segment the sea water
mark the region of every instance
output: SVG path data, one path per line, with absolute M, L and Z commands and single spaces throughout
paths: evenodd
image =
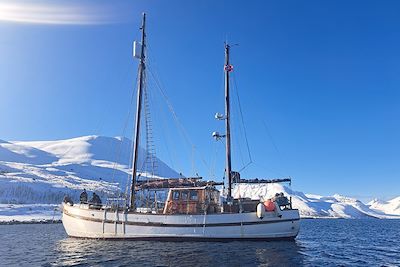
M 352 220 L 334 219 L 313 219 L 301 221 L 301 230 L 299 236 L 293 241 L 274 241 L 270 242 L 262 241 L 202 242 L 170 242 L 148 241 L 111 241 L 68 238 L 61 224 L 0 225 L 0 266 L 400 266 L 400 220 L 356 219 Z

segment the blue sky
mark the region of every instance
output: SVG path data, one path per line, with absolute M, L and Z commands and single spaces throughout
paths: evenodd
M 158 96 L 156 85 L 149 80 L 153 109 L 153 120 L 156 125 L 154 131 L 157 155 L 186 175 L 194 173 L 220 180 L 223 173 L 223 143 L 212 141 L 211 132 L 215 130 L 223 132 L 223 124 L 213 119 L 215 111 L 223 112 L 223 43 L 226 39 L 233 44 L 232 61 L 237 88 L 233 92 L 234 126 L 233 136 L 234 168 L 239 169 L 249 161 L 240 122 L 236 92 L 240 97 L 253 163 L 242 172 L 244 177 L 277 177 L 291 175 L 294 179 L 293 188 L 300 191 L 324 194 L 342 193 L 366 200 L 374 197 L 388 198 L 400 195 L 400 92 L 400 30 L 399 3 L 391 1 L 248 1 L 244 6 L 242 1 L 113 1 L 77 1 L 2 1 L 0 12 L 0 140 L 54 140 L 92 134 L 112 136 L 130 135 L 133 117 L 129 117 L 128 129 L 123 131 L 128 112 L 138 65 L 131 57 L 132 41 L 138 37 L 142 10 L 148 13 L 148 35 L 151 69 L 160 79 L 171 103 L 196 148 L 194 154 L 190 144 L 176 128 L 168 125 L 173 122 L 162 97 Z M 16 3 L 17 8 L 10 8 L 9 3 Z

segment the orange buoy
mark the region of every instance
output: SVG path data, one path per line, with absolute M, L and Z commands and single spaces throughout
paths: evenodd
M 264 201 L 264 204 L 263 202 L 266 211 L 269 212 L 274 211 L 275 209 L 275 203 L 269 199 L 270 200 Z

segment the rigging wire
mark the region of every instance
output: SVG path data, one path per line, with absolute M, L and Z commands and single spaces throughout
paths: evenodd
M 273 137 L 272 136 L 268 126 L 267 125 L 265 121 L 266 120 L 262 120 L 263 125 L 267 133 L 267 134 L 270 139 L 273 146 L 277 153 L 278 153 L 279 157 L 281 157 L 281 153 L 276 144 Z
M 130 101 L 128 109 L 128 113 L 124 121 L 123 127 L 122 129 L 122 133 L 121 137 L 123 138 L 125 137 L 125 133 L 128 125 L 128 122 L 130 118 L 135 94 L 135 90 L 130 90 Z M 124 77 L 122 82 L 123 84 L 124 83 L 129 80 L 127 79 L 130 68 L 127 68 L 124 75 L 122 76 Z M 121 143 L 117 151 L 118 151 L 117 156 L 118 159 L 120 159 L 122 152 L 122 143 L 124 142 L 121 142 Z M 138 37 L 141 31 L 140 32 L 140 28 L 137 28 L 134 34 L 134 36 L 133 40 L 136 40 Z M 117 160 L 114 164 L 113 169 L 116 169 L 116 165 L 118 161 Z M 137 79 L 138 77 L 136 76 L 135 84 L 137 84 Z M 123 87 L 123 85 L 121 84 L 122 85 L 117 87 Z M 114 178 L 114 174 L 116 173 L 113 173 L 113 180 Z
M 152 118 L 151 108 L 153 100 L 153 96 L 149 87 L 147 83 L 144 91 L 145 111 L 146 133 L 146 155 L 150 158 L 146 158 L 146 161 L 149 160 L 150 162 L 145 162 L 147 163 L 145 164 L 150 163 L 151 173 L 151 177 L 154 177 L 153 178 L 157 175 L 157 171 L 156 150 L 154 143 L 153 127 L 151 118 Z M 146 167 L 149 168 L 149 166 Z
M 123 139 L 122 139 L 119 146 L 116 147 L 114 151 L 116 156 L 114 161 L 113 164 L 111 176 L 111 184 L 115 185 L 115 175 L 118 163 L 120 160 L 123 148 Z M 130 116 L 131 111 L 129 107 L 128 111 L 128 115 L 125 122 L 123 129 L 123 133 L 120 137 L 124 138 L 126 129 L 127 127 L 127 122 Z M 100 133 L 102 129 L 105 121 L 100 118 L 99 121 L 97 128 L 99 129 L 98 132 Z M 127 68 L 123 76 L 121 83 L 124 83 L 127 79 L 129 68 Z M 141 29 L 137 29 L 136 33 L 134 34 L 135 38 L 137 37 Z M 131 94 L 131 101 L 130 106 L 132 106 L 132 102 L 134 93 L 134 89 Z M 111 139 L 108 147 L 108 151 L 112 150 L 112 149 Z M 62 155 L 66 155 L 73 147 L 72 146 Z M 111 193 L 108 189 L 107 194 L 109 197 Z M 120 184 L 118 188 L 121 192 L 121 185 Z M 123 87 L 122 84 L 121 85 L 117 87 Z
M 278 155 L 278 156 L 282 162 L 286 162 L 286 161 L 279 149 L 276 143 L 266 122 L 265 120 L 266 119 L 262 120 L 263 125 L 268 136 L 274 148 Z
M 183 125 L 180 121 L 170 101 L 162 87 L 159 80 L 157 78 L 149 66 L 148 67 L 149 73 L 150 73 L 154 80 L 156 86 L 160 92 L 167 104 L 167 106 L 172 114 L 176 124 L 177 124 L 187 143 L 191 145 L 193 151 L 197 151 L 196 147 L 191 140 L 186 130 Z M 209 167 L 209 165 L 201 155 L 200 152 L 201 160 L 206 167 Z
M 278 170 L 274 168 L 268 168 L 264 165 L 258 164 L 257 162 L 253 162 L 254 165 L 266 171 L 267 172 L 273 173 L 277 175 L 278 176 L 285 177 L 288 175 L 285 175 L 281 172 Z
M 127 115 L 125 121 L 123 129 L 123 133 L 122 136 L 125 136 L 125 133 L 128 126 L 128 124 L 131 118 L 132 109 L 135 97 L 137 95 L 135 90 L 131 90 L 131 97 Z M 124 205 L 127 206 L 129 200 L 128 197 L 132 175 L 133 174 L 129 173 L 127 175 L 125 186 L 125 191 L 124 195 L 125 197 L 125 201 Z M 132 168 L 133 158 L 133 154 L 129 152 L 129 161 L 128 166 L 130 170 Z M 134 143 L 134 133 L 132 133 L 130 145 L 130 151 L 133 151 Z M 135 84 L 136 86 L 138 82 L 138 76 L 137 74 L 134 85 Z M 115 171 L 116 169 L 116 164 L 118 163 L 115 163 L 114 168 Z M 120 151 L 122 155 L 122 148 Z M 122 147 L 122 143 L 121 141 L 121 145 Z
M 131 107 L 133 103 L 134 97 L 134 90 L 131 90 L 130 102 L 129 104 L 128 113 L 126 117 L 124 122 L 121 136 L 121 140 L 119 144 L 114 150 L 115 154 L 115 160 L 113 164 L 111 178 L 112 184 L 113 182 L 114 185 L 117 168 L 117 166 L 121 160 L 122 155 L 124 150 L 124 145 L 123 147 L 124 142 L 125 134 L 128 124 L 128 120 L 130 119 L 131 113 Z M 129 67 L 124 75 L 125 79 L 123 80 L 127 80 L 128 73 L 129 71 Z M 122 190 L 121 185 L 119 187 L 119 191 L 118 196 Z
M 216 168 L 218 156 L 219 149 L 222 145 L 222 142 L 220 146 L 219 144 L 221 143 L 217 141 L 212 143 L 216 144 L 214 146 L 214 157 L 213 161 L 210 166 L 209 170 L 210 174 L 210 176 L 216 178 Z M 221 90 L 218 91 L 220 95 L 219 97 L 222 99 L 224 98 L 224 87 L 225 81 L 224 83 L 225 78 L 225 74 L 223 70 L 221 73 L 221 82 L 220 86 Z M 225 169 L 224 169 L 222 177 L 223 183 L 224 181 L 223 191 L 225 191 Z
M 248 140 L 243 113 L 242 110 L 240 99 L 238 91 L 238 87 L 236 81 L 235 75 L 232 75 L 232 79 L 234 84 L 236 96 L 238 103 L 239 110 L 242 126 L 243 124 L 243 130 L 246 143 L 247 150 L 249 159 L 249 162 L 243 167 L 239 170 L 239 172 L 243 171 L 245 169 L 250 165 L 253 163 L 251 152 Z
M 143 73 L 143 86 L 142 91 L 143 89 L 143 94 L 142 103 L 141 101 L 142 107 L 147 105 L 143 104 L 146 100 L 147 85 L 147 81 L 146 68 L 144 72 Z M 148 170 L 147 167 L 148 167 L 146 163 L 148 154 L 149 153 L 147 150 L 147 145 L 146 143 L 146 148 L 145 155 L 146 153 L 144 160 L 143 160 L 140 168 L 138 168 L 139 171 L 140 169 L 142 173 L 148 174 L 147 171 Z M 148 133 L 147 124 L 146 119 L 147 121 L 146 114 L 146 108 L 145 106 L 141 115 L 141 119 L 144 119 L 145 121 L 145 129 L 141 128 L 142 133 L 144 130 L 146 137 L 146 142 L 147 144 Z M 145 176 L 148 178 L 148 175 Z M 141 134 L 140 132 L 139 135 Z
M 154 111 L 156 115 L 160 116 L 164 118 L 160 119 L 161 124 L 160 127 L 161 127 L 160 132 L 162 132 L 166 140 L 165 142 L 161 142 L 161 144 L 163 144 L 166 151 L 171 164 L 172 169 L 174 169 L 175 170 L 177 166 L 175 162 L 176 160 L 176 154 L 171 152 L 171 151 L 168 145 L 168 142 L 171 142 L 171 138 L 169 134 L 168 125 L 168 123 L 166 123 L 165 115 L 165 111 L 164 113 L 162 109 L 161 111 L 161 105 L 154 104 L 156 105 L 152 105 L 158 109 Z M 152 86 L 148 85 L 149 88 Z M 175 152 L 174 149 L 173 152 Z
M 132 90 L 130 104 L 128 109 L 128 113 L 125 120 L 123 129 L 122 134 L 123 138 L 125 135 L 125 133 L 128 126 L 128 124 L 131 118 L 132 108 L 134 101 L 135 95 L 136 95 L 134 90 Z M 128 193 L 131 177 L 132 175 L 128 173 L 125 185 L 125 201 L 128 201 Z M 130 170 L 132 167 L 133 156 L 132 153 L 129 153 L 129 161 L 128 166 Z M 130 144 L 130 151 L 134 150 L 133 149 L 134 142 L 132 137 Z M 121 142 L 119 159 L 122 154 L 122 149 L 123 142 Z M 114 171 L 113 175 L 115 175 L 117 162 L 115 162 L 114 167 L 113 166 Z M 135 85 L 137 82 L 137 78 L 136 76 Z M 125 205 L 127 204 L 126 202 Z
M 192 163 L 192 170 L 193 174 L 197 175 L 196 161 L 195 160 L 196 152 L 199 156 L 201 161 L 208 170 L 210 168 L 202 153 L 199 152 L 190 138 L 185 128 L 181 122 L 180 121 L 165 91 L 159 78 L 156 74 L 156 73 L 152 71 L 152 65 L 150 60 L 148 63 L 148 67 L 149 71 L 155 82 L 156 86 L 160 92 L 162 96 L 163 96 L 168 108 L 172 114 L 174 119 L 175 123 L 186 141 L 190 146 L 192 151 L 191 153 Z M 151 51 L 151 47 L 148 46 L 148 50 Z
M 191 142 L 183 126 L 180 122 L 173 108 L 167 97 L 167 100 L 165 99 L 166 95 L 165 93 L 165 96 L 161 93 L 161 94 L 164 98 L 164 100 L 167 104 L 167 107 L 172 114 L 173 114 L 172 118 L 177 126 L 178 129 L 181 133 L 186 141 L 186 143 L 191 151 L 190 157 L 193 159 L 193 145 L 194 146 Z M 151 65 L 149 61 L 148 65 L 148 69 L 151 74 L 151 76 L 153 79 L 156 89 L 161 92 L 160 88 L 161 86 L 159 85 L 160 83 L 158 79 L 152 71 Z M 168 147 L 166 143 L 164 143 L 167 148 L 168 152 L 169 151 Z M 160 114 L 165 114 L 165 112 L 160 112 Z M 192 161 L 192 169 L 193 167 L 193 160 Z M 176 155 L 174 152 L 174 156 L 176 157 Z M 182 173 L 180 170 L 180 174 Z
M 236 145 L 237 149 L 236 148 L 235 151 L 237 150 L 237 154 L 239 154 L 239 156 L 241 163 L 244 166 L 246 164 L 243 156 L 241 142 L 238 140 L 242 138 L 242 130 L 240 126 L 240 124 L 235 124 L 234 121 L 236 116 L 235 116 L 234 112 L 231 112 L 231 136 L 237 136 L 237 138 L 232 138 L 233 146 L 232 144 L 232 149 L 234 149 Z M 238 125 L 237 127 L 235 126 Z
M 166 140 L 164 141 L 166 142 L 161 142 L 164 146 L 170 161 L 171 161 L 171 165 L 172 169 L 176 170 L 177 169 L 183 169 L 180 167 L 176 166 L 177 160 L 176 150 L 172 150 L 172 154 L 167 142 L 171 142 L 172 139 L 169 133 L 169 123 L 167 122 L 166 113 L 161 108 L 162 104 L 156 104 L 152 107 L 154 107 L 158 108 L 156 113 L 158 118 L 158 116 L 162 117 L 163 118 L 158 121 L 161 121 L 161 131 Z M 151 56 L 147 56 L 147 60 L 148 64 L 147 67 L 151 70 L 153 65 L 155 66 L 156 63 L 153 64 L 153 60 Z M 149 90 L 153 91 L 153 86 L 151 82 L 152 80 L 154 84 L 158 81 L 153 77 L 153 79 L 149 79 L 148 82 L 147 87 L 148 85 Z M 152 52 L 151 47 L 150 47 L 148 43 L 148 50 Z M 157 80 L 159 80 L 158 77 Z M 157 85 L 154 86 L 157 87 Z M 182 164 L 177 164 L 180 165 Z

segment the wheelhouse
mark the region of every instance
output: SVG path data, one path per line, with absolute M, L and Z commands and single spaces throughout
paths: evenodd
M 220 193 L 214 186 L 206 186 L 202 187 L 176 188 L 171 188 L 169 191 L 163 212 L 165 214 L 189 214 L 216 213 L 220 211 L 219 201 Z

